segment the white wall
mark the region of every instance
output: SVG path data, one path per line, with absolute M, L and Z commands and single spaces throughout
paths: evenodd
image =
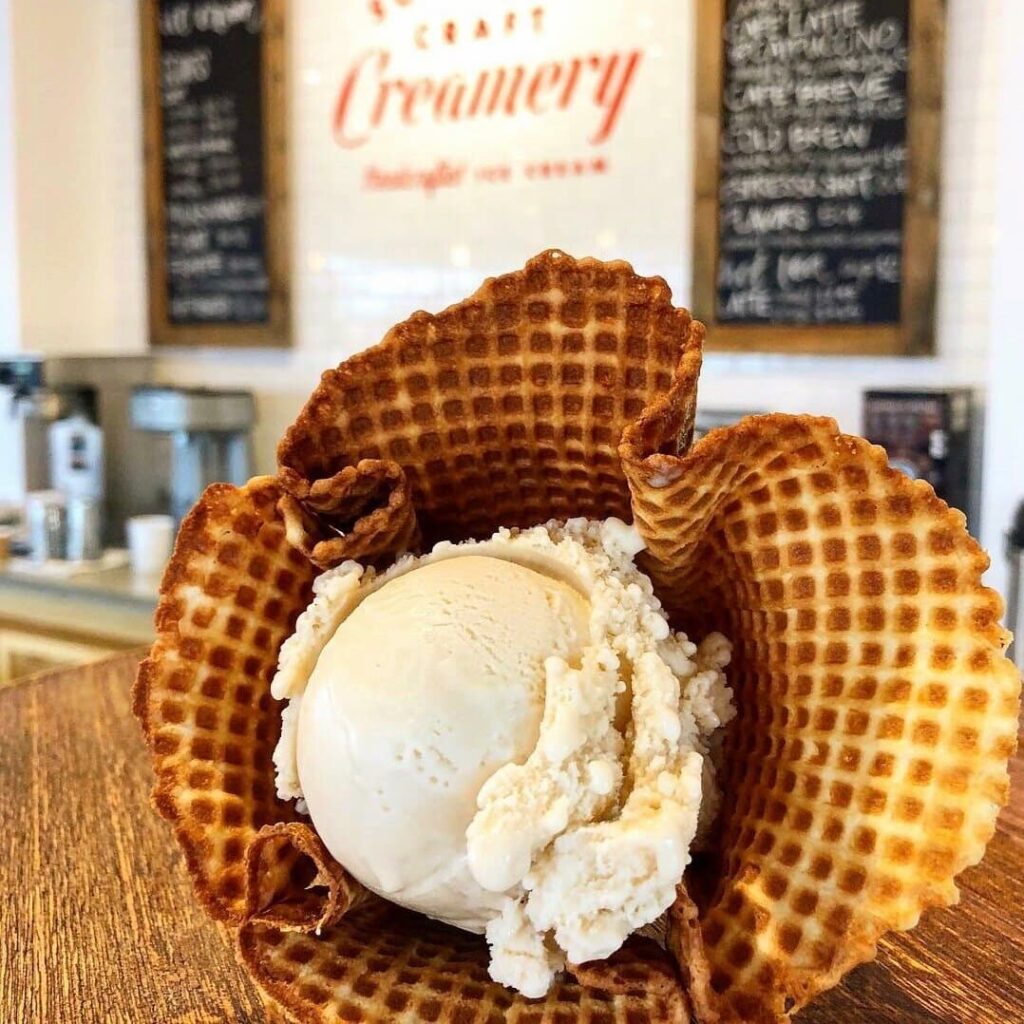
M 18 299 L 18 261 L 16 225 L 14 106 L 11 0 L 0 0 L 0 352 L 14 350 L 17 346 L 20 322 Z M 0 503 L 24 491 L 24 469 L 13 444 L 0 442 Z M 2 406 L 10 399 L 5 389 L 0 389 L 0 424 L 7 418 Z M 16 429 L 13 422 L 7 419 L 10 430 Z
M 12 32 L 10 0 L 0 0 L 0 351 L 13 347 L 19 325 L 17 261 L 15 177 L 15 138 L 12 130 L 14 114 Z
M 0 337 L 4 350 L 53 352 L 138 351 L 145 349 L 144 304 L 144 244 L 137 30 L 137 5 L 126 0 L 3 0 L 12 15 L 14 118 L 0 124 L 14 132 L 20 318 L 17 338 Z M 1 129 L 0 159 L 12 133 Z
M 989 428 L 987 432 L 984 461 L 985 486 L 982 522 L 982 540 L 994 559 L 988 579 L 999 590 L 1005 585 L 1006 569 L 1003 554 L 1003 537 L 1018 503 L 1024 500 L 1024 271 L 1024 203 L 1021 199 L 1021 186 L 1024 181 L 1024 137 L 1021 132 L 1021 98 L 1024 94 L 1024 63 L 1021 59 L 1020 42 L 1024 37 L 1024 4 L 1014 3 L 1009 5 L 1001 31 L 998 53 L 999 81 L 998 106 L 1000 147 L 991 214 L 996 229 L 994 241 L 988 381 Z
M 600 0 L 601 17 L 582 17 L 596 8 L 586 0 L 545 4 L 545 29 L 537 34 L 522 24 L 513 37 L 419 51 L 412 40 L 417 24 L 436 27 L 461 10 L 449 0 L 416 0 L 410 7 L 388 2 L 389 20 L 379 25 L 365 3 L 339 4 L 334 0 L 300 0 L 291 7 L 293 281 L 295 348 L 288 353 L 182 352 L 161 358 L 161 372 L 170 380 L 237 383 L 244 378 L 260 389 L 261 424 L 256 441 L 266 469 L 272 466 L 274 443 L 324 369 L 379 339 L 391 325 L 419 308 L 439 309 L 467 295 L 488 275 L 514 269 L 539 250 L 556 246 L 576 254 L 629 258 L 644 272 L 663 274 L 680 294 L 689 276 L 691 165 L 691 11 L 676 0 L 647 0 L 641 9 L 626 0 Z M 336 145 L 331 126 L 339 85 L 347 68 L 370 46 L 390 48 L 394 74 L 441 76 L 457 67 L 468 77 L 478 68 L 640 49 L 644 53 L 616 130 L 606 146 L 588 144 L 595 121 L 594 107 L 578 103 L 570 112 L 442 125 L 386 126 L 364 148 L 353 150 Z M 517 172 L 512 183 L 488 184 L 473 180 L 427 197 L 418 191 L 372 192 L 362 186 L 366 167 L 431 167 L 442 159 L 454 165 L 506 161 L 518 168 L 532 159 L 588 159 L 605 156 L 612 171 L 606 176 L 586 175 L 566 181 L 537 181 Z M 506 9 L 529 7 L 512 3 L 489 8 L 504 17 Z M 480 5 L 471 9 L 473 19 L 489 9 Z
M 292 23 L 293 126 L 295 350 L 287 353 L 172 353 L 160 361 L 167 379 L 237 384 L 247 379 L 260 389 L 262 424 L 257 443 L 269 469 L 272 445 L 323 368 L 378 338 L 389 325 L 417 308 L 439 308 L 462 297 L 485 273 L 514 267 L 533 251 L 554 243 L 575 253 L 629 257 L 642 272 L 665 275 L 681 303 L 689 298 L 692 175 L 693 77 L 692 0 L 651 1 L 652 27 L 619 31 L 648 49 L 637 81 L 636 110 L 623 113 L 620 167 L 633 172 L 613 175 L 589 192 L 553 181 L 492 198 L 476 192 L 472 216 L 465 197 L 368 196 L 358 188 L 363 155 L 334 147 L 329 138 L 330 105 L 341 71 L 367 38 L 349 31 L 334 0 L 299 0 Z M 937 358 L 888 360 L 709 353 L 701 386 L 704 405 L 833 414 L 847 430 L 859 430 L 861 391 L 870 386 L 981 384 L 985 381 L 990 293 L 996 100 L 1002 0 L 950 0 L 948 33 Z M 390 288 L 373 279 L 389 259 L 408 267 Z M 382 142 L 385 162 L 411 139 L 397 136 Z M 470 267 L 451 267 L 452 249 L 464 258 L 468 249 Z M 419 10 L 451 7 L 419 0 Z
M 404 68 L 439 74 L 452 61 L 444 50 L 417 54 L 407 44 L 413 19 L 432 21 L 457 9 L 447 0 L 384 3 L 394 16 L 382 27 L 373 22 L 368 4 L 333 0 L 290 0 L 292 247 L 295 347 L 288 351 L 161 351 L 157 371 L 169 382 L 252 387 L 258 392 L 258 468 L 272 469 L 274 443 L 324 369 L 378 339 L 389 325 L 417 308 L 437 309 L 464 296 L 485 274 L 512 268 L 539 249 L 554 244 L 577 253 L 630 258 L 641 272 L 665 275 L 681 303 L 689 299 L 694 65 L 693 0 L 646 0 L 641 12 L 626 0 L 548 4 L 548 33 L 515 41 L 522 54 L 539 59 L 612 46 L 644 48 L 644 58 L 617 132 L 607 148 L 614 171 L 602 180 L 468 187 L 427 198 L 411 193 L 367 193 L 360 184 L 367 163 L 420 162 L 494 152 L 495 158 L 586 150 L 573 119 L 498 125 L 496 129 L 384 130 L 364 150 L 343 150 L 331 139 L 330 120 L 341 75 L 361 49 L 379 42 L 393 46 Z M 139 60 L 135 0 L 1 0 L 14 13 L 19 235 L 21 266 L 21 348 L 141 349 L 145 344 Z M 1020 170 L 1011 170 L 1009 191 L 997 201 L 998 140 L 1013 139 L 1020 86 L 1008 84 L 1023 5 L 1014 0 L 949 0 L 939 266 L 938 356 L 927 360 L 708 354 L 701 399 L 708 406 L 830 413 L 848 430 L 859 429 L 861 390 L 878 385 L 1006 384 L 1007 351 L 1012 348 L 1014 281 L 992 291 L 995 226 L 1016 203 Z M 986 539 L 993 545 L 1005 523 L 1008 495 L 1020 487 L 995 441 L 987 460 Z M 993 392 L 989 439 L 1024 435 L 1017 405 Z M 602 13 L 559 31 L 558 21 L 584 9 Z M 459 63 L 492 60 L 468 48 L 458 50 Z M 11 141 L 0 120 L 0 213 L 4 146 Z M 3 57 L 0 43 L 0 114 L 3 109 Z

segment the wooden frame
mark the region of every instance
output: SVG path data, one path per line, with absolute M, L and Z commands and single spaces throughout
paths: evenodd
M 894 325 L 785 325 L 718 323 L 715 316 L 719 250 L 719 160 L 724 64 L 724 24 L 726 0 L 697 0 L 697 49 L 693 303 L 695 315 L 708 325 L 707 349 L 831 354 L 920 355 L 934 352 L 934 324 L 939 226 L 939 176 L 946 0 L 909 0 L 908 39 L 908 107 L 907 111 L 908 185 L 904 198 L 900 324 Z
M 163 139 L 160 91 L 159 0 L 140 0 L 144 124 L 149 326 L 151 345 L 278 347 L 290 345 L 291 321 L 289 270 L 290 261 L 288 192 L 286 26 L 286 0 L 263 0 L 262 55 L 262 88 L 266 254 L 269 283 L 269 315 L 266 323 L 240 324 L 173 324 L 168 317 L 167 303 L 163 171 Z

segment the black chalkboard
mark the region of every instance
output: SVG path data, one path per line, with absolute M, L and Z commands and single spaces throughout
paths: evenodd
M 937 219 L 937 174 L 944 8 L 939 0 L 699 0 L 700 33 L 714 52 L 698 55 L 698 139 L 695 289 L 696 312 L 718 327 L 709 337 L 730 347 L 785 348 L 792 351 L 923 351 L 931 347 Z M 830 338 L 820 330 L 843 329 Z
M 276 263 L 272 249 L 276 200 L 268 149 L 268 104 L 275 102 L 275 90 L 268 89 L 267 26 L 271 0 L 155 0 L 150 5 L 153 54 L 151 77 L 155 142 L 149 180 L 153 193 L 151 215 L 151 312 L 157 341 L 261 341 L 276 330 L 281 284 L 275 281 Z M 199 328 L 212 329 L 206 339 Z
M 907 114 L 908 0 L 853 0 L 824 4 L 816 0 L 729 0 L 726 14 L 720 167 L 719 246 L 716 311 L 719 322 L 797 324 L 892 324 L 899 323 L 904 196 L 907 188 Z

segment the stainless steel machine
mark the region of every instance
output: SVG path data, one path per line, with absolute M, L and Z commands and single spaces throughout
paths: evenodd
M 255 408 L 252 393 L 245 391 L 223 391 L 165 386 L 143 386 L 135 389 L 131 402 L 132 425 L 139 431 L 169 436 L 171 449 L 169 507 L 165 509 L 180 521 L 208 484 L 219 481 L 242 484 L 250 477 L 252 464 L 251 437 Z
M 27 494 L 54 486 L 49 440 L 52 424 L 79 413 L 101 428 L 105 453 L 102 468 L 102 537 L 104 544 L 123 544 L 125 519 L 129 516 L 147 510 L 168 472 L 153 444 L 142 443 L 129 427 L 129 405 L 133 388 L 152 379 L 152 359 L 147 356 L 44 356 L 25 354 L 0 359 L 0 479 L 4 480 L 0 500 L 14 506 L 23 506 Z

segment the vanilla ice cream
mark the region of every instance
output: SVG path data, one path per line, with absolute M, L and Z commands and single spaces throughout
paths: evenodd
M 573 521 L 520 531 L 501 531 L 488 541 L 438 545 L 428 555 L 404 558 L 382 575 L 350 562 L 324 573 L 314 584 L 314 600 L 283 647 L 272 694 L 290 702 L 283 711 L 281 739 L 274 756 L 281 797 L 297 799 L 333 856 L 362 883 L 387 899 L 488 937 L 492 977 L 531 996 L 543 995 L 563 965 L 609 956 L 631 933 L 655 920 L 672 903 L 704 805 L 714 805 L 713 775 L 707 755 L 711 734 L 733 714 L 722 670 L 729 660 L 729 643 L 715 633 L 698 647 L 670 628 L 648 579 L 632 562 L 643 544 L 634 530 L 617 521 Z

